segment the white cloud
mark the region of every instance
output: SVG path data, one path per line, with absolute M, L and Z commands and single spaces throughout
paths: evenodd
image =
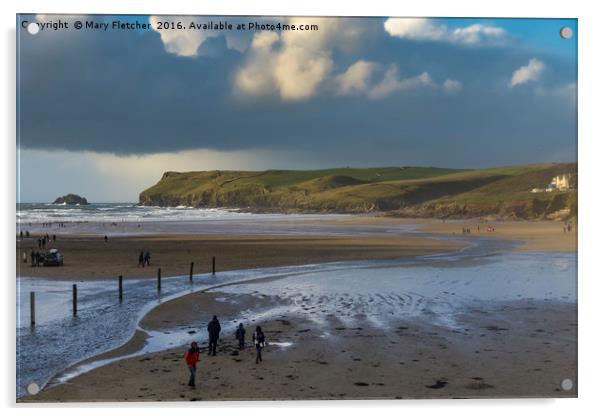
M 346 52 L 355 50 L 365 37 L 370 35 L 372 22 L 360 24 L 355 20 L 335 18 L 317 18 L 296 17 L 288 19 L 287 23 L 295 26 L 318 24 L 319 31 L 286 31 L 281 33 L 269 32 L 269 35 L 263 32 L 255 34 L 245 63 L 237 71 L 234 78 L 234 92 L 240 95 L 265 95 L 276 93 L 284 100 L 298 101 L 307 99 L 316 94 L 320 85 L 330 77 L 333 64 L 332 52 L 335 48 Z
M 360 60 L 348 67 L 346 71 L 338 75 L 334 79 L 334 86 L 335 90 L 338 95 L 365 95 L 371 99 L 381 99 L 393 94 L 409 90 L 423 87 L 441 89 L 443 92 L 451 94 L 459 92 L 462 88 L 462 83 L 456 80 L 446 79 L 440 86 L 435 82 L 427 72 L 412 77 L 402 78 L 396 65 L 392 64 L 385 71 L 379 63 Z
M 290 18 L 287 23 L 292 24 L 318 24 L 320 31 L 259 32 L 255 34 L 248 52 L 246 61 L 234 74 L 234 93 L 239 96 L 253 96 L 278 95 L 283 101 L 295 101 L 306 100 L 318 93 L 321 86 L 338 95 L 365 95 L 371 99 L 380 99 L 392 94 L 421 87 L 441 88 L 445 92 L 451 93 L 459 91 L 462 87 L 460 81 L 450 80 L 438 86 L 426 71 L 420 75 L 404 78 L 400 77 L 397 66 L 391 65 L 387 69 L 381 64 L 360 59 L 338 74 L 333 74 L 334 62 L 332 53 L 336 50 L 347 52 L 356 50 L 363 39 L 373 33 L 373 27 L 368 24 L 358 25 L 358 20 L 325 18 Z M 466 31 L 454 36 L 466 39 L 476 36 L 465 27 Z M 475 31 L 478 33 L 487 32 L 482 28 Z
M 250 56 L 245 66 L 236 73 L 234 83 L 237 90 L 250 95 L 259 95 L 268 93 L 275 90 L 274 79 L 273 73 L 269 70 L 274 64 L 274 55 L 272 49 L 274 44 L 279 41 L 279 35 L 274 32 L 260 32 L 254 36 L 249 53 Z
M 198 56 L 198 49 L 207 39 L 221 36 L 225 36 L 227 48 L 243 52 L 248 46 L 248 35 L 242 35 L 238 32 L 226 32 L 215 30 L 190 30 L 188 28 L 191 23 L 201 24 L 205 22 L 194 16 L 150 16 L 148 21 L 152 24 L 152 29 L 159 33 L 165 49 L 168 52 L 179 56 L 190 57 Z M 186 29 L 180 30 L 158 30 L 158 22 L 181 22 Z
M 536 58 L 532 58 L 527 65 L 521 67 L 515 70 L 508 85 L 511 89 L 512 88 L 518 85 L 533 81 L 537 81 L 545 68 L 545 64 Z
M 370 87 L 370 83 L 374 72 L 378 64 L 367 61 L 359 60 L 353 64 L 343 73 L 335 77 L 336 92 L 340 95 L 347 95 L 365 93 Z
M 456 28 L 451 28 L 432 19 L 424 18 L 390 18 L 385 21 L 384 25 L 385 31 L 392 36 L 407 39 L 425 41 L 437 41 L 472 45 L 498 43 L 502 42 L 506 36 L 506 30 L 495 26 L 488 26 L 481 24 L 475 24 L 464 27 Z
M 424 72 L 420 75 L 408 78 L 399 78 L 398 69 L 396 65 L 391 65 L 387 70 L 382 81 L 369 90 L 367 95 L 371 99 L 381 99 L 393 93 L 404 91 L 426 86 L 435 87 L 436 85 L 433 81 L 428 73 Z
M 443 84 L 442 87 L 444 92 L 452 94 L 455 93 L 460 92 L 463 87 L 462 83 L 456 80 L 448 79 L 446 79 Z

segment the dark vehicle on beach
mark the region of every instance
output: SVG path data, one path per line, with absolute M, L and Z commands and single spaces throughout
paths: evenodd
M 44 256 L 43 265 L 44 266 L 62 266 L 63 264 L 63 255 L 56 249 L 52 249 Z

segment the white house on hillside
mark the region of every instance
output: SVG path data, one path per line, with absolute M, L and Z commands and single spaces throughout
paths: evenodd
M 571 175 L 567 174 L 562 174 L 564 175 L 559 175 L 553 178 L 551 183 L 550 185 L 552 186 L 556 189 L 560 191 L 566 191 L 570 189 L 569 180 Z

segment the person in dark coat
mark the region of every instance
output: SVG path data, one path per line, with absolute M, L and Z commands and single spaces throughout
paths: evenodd
M 141 251 L 139 255 L 138 262 L 138 267 L 144 267 L 144 253 Z
M 246 331 L 242 323 L 240 323 L 237 329 L 235 334 L 235 338 L 238 340 L 239 348 L 242 351 L 245 347 L 245 335 Z
M 263 347 L 265 347 L 265 337 L 263 332 L 260 326 L 256 326 L 256 330 L 253 334 L 253 342 L 255 346 L 256 350 L 256 364 L 263 361 L 262 358 L 261 352 L 262 352 Z
M 221 330 L 221 326 L 215 314 L 212 319 L 209 323 L 207 328 L 209 335 L 209 354 L 215 356 L 216 352 L 217 344 Z

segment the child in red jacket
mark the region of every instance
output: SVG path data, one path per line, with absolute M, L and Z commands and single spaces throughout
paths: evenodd
M 196 342 L 192 342 L 190 347 L 185 354 L 185 360 L 189 370 L 190 376 L 188 385 L 193 388 L 195 387 L 196 365 L 199 360 L 200 351 Z

